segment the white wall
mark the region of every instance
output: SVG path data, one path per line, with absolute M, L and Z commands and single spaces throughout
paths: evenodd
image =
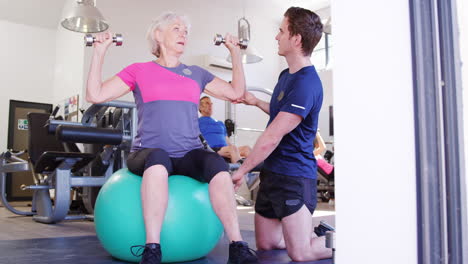
M 382 1 L 354 0 L 355 1 L 337 0 L 332 2 L 334 49 L 333 55 L 334 69 L 333 75 L 335 115 L 336 209 L 337 247 L 336 264 L 372 264 L 417 263 L 416 203 L 413 98 L 409 5 L 407 0 Z
M 45 103 L 53 103 L 53 84 L 55 57 L 56 37 L 55 30 L 40 27 L 36 27 L 14 23 L 4 20 L 0 20 L 0 31 L 3 37 L 0 43 L 0 71 L 2 79 L 2 84 L 0 100 L 0 127 L 2 127 L 0 134 L 0 152 L 4 151 L 7 146 L 8 123 L 9 111 L 9 100 L 15 100 Z
M 247 1 L 213 1 L 209 0 L 191 1 L 176 0 L 170 1 L 156 1 L 144 0 L 138 1 L 138 5 L 122 0 L 99 0 L 98 7 L 110 23 L 112 32 L 122 33 L 124 37 L 124 45 L 120 47 L 112 47 L 107 54 L 103 71 L 103 78 L 107 79 L 114 75 L 124 67 L 134 62 L 142 62 L 154 59 L 147 49 L 145 34 L 151 20 L 164 11 L 170 10 L 185 14 L 190 18 L 192 25 L 192 30 L 189 37 L 189 43 L 182 59 L 182 63 L 203 66 L 217 76 L 226 80 L 231 80 L 231 72 L 217 68 L 206 66 L 204 56 L 211 55 L 226 58 L 228 54 L 227 49 L 223 46 L 214 46 L 212 40 L 215 33 L 224 34 L 228 31 L 237 35 L 237 20 L 243 16 L 243 7 L 241 3 L 245 2 L 245 16 L 251 24 L 251 42 L 261 53 L 264 59 L 261 63 L 245 65 L 245 73 L 248 86 L 255 86 L 273 90 L 280 72 L 286 65 L 283 58 L 277 56 L 277 44 L 275 38 L 284 13 L 291 4 L 283 1 L 272 2 L 267 0 Z M 268 120 L 267 116 L 257 108 L 241 105 L 237 105 L 237 123 L 239 127 L 244 127 L 264 129 Z M 237 144 L 244 144 L 253 145 L 259 133 L 255 132 L 248 132 L 238 131 Z M 225 120 L 225 101 L 214 100 L 214 119 Z M 90 60 L 91 48 L 85 52 L 85 66 L 84 75 L 87 75 Z M 296 5 L 312 8 L 312 1 L 294 1 Z M 254 93 L 265 100 L 269 100 L 268 96 L 258 93 Z M 124 100 L 133 100 L 132 96 L 125 96 Z
M 56 27 L 56 48 L 55 53 L 56 55 L 53 88 L 53 99 L 55 104 L 61 103 L 65 99 L 78 94 L 81 96 L 83 84 L 84 57 L 85 47 L 83 44 L 83 38 L 84 34 L 67 30 L 59 24 Z M 62 18 L 66 14 L 69 9 L 73 7 L 75 1 L 66 1 L 62 11 Z M 79 98 L 81 106 L 83 99 Z
M 333 99 L 333 70 L 324 70 L 319 72 L 319 75 L 321 79 L 323 87 L 323 99 L 322 108 L 319 117 L 319 124 L 320 134 L 322 138 L 323 138 L 325 142 L 333 142 L 333 136 L 330 136 L 329 121 L 329 107 L 333 105 L 334 100 Z M 327 148 L 329 149 L 334 145 L 327 144 Z

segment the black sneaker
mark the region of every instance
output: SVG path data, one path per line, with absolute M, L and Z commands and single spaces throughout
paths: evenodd
M 142 256 L 142 258 L 139 264 L 160 264 L 161 262 L 162 255 L 161 251 L 160 244 L 154 243 L 149 243 L 144 246 L 140 245 L 131 247 L 131 253 L 135 256 L 137 257 Z M 136 253 L 133 251 L 136 250 Z
M 323 221 L 320 221 L 320 225 L 314 228 L 314 231 L 315 233 L 318 237 L 323 236 L 325 235 L 327 231 L 335 231 L 335 228 Z
M 247 243 L 243 241 L 233 241 L 229 246 L 229 257 L 228 264 L 243 264 L 258 263 L 258 260 L 255 251 L 249 248 Z

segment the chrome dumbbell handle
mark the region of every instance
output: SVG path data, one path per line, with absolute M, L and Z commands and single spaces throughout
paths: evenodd
M 86 34 L 84 38 L 84 42 L 86 46 L 92 46 L 96 39 L 95 38 L 95 37 L 90 34 Z M 123 41 L 123 37 L 122 34 L 115 34 L 112 38 L 116 46 L 122 46 Z
M 216 34 L 213 41 L 214 41 L 214 44 L 218 46 L 225 42 L 225 40 L 221 34 Z M 248 45 L 248 40 L 246 39 L 240 39 L 239 42 L 239 47 L 242 49 L 246 49 Z

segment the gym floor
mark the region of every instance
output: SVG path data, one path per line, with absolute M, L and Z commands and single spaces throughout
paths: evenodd
M 58 224 L 48 225 L 34 222 L 31 217 L 20 216 L 13 214 L 0 205 L 0 263 L 4 264 L 41 263 L 53 264 L 58 263 L 94 264 L 101 263 L 127 263 L 113 258 L 104 250 L 97 239 L 92 221 L 64 221 Z M 254 223 L 253 207 L 238 206 L 239 221 L 243 237 L 254 250 L 255 248 Z M 214 249 L 204 258 L 185 263 L 215 264 L 227 262 L 228 254 L 228 240 L 223 237 Z M 260 263 L 269 264 L 292 263 L 285 250 L 258 252 Z M 314 216 L 314 226 L 318 225 L 321 219 L 334 226 L 334 206 L 326 203 L 319 203 Z M 302 263 L 325 264 L 332 264 L 331 259 L 313 262 L 302 262 Z M 24 203 L 16 203 L 17 208 L 21 210 L 28 210 Z

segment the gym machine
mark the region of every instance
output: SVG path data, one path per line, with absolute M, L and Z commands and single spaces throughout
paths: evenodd
M 49 224 L 59 222 L 63 220 L 92 219 L 92 215 L 83 214 L 75 215 L 69 214 L 73 190 L 80 189 L 82 198 L 87 211 L 91 212 L 98 192 L 91 192 L 93 188 L 102 186 L 115 170 L 115 160 L 119 161 L 117 169 L 125 166 L 126 155 L 128 155 L 132 141 L 137 129 L 137 115 L 134 103 L 121 101 L 113 101 L 105 103 L 92 105 L 84 113 L 81 122 L 73 122 L 56 119 L 48 114 L 38 113 L 28 113 L 29 129 L 29 161 L 23 160 L 18 157 L 21 153 L 10 151 L 5 152 L 0 155 L 0 192 L 2 204 L 9 210 L 15 214 L 32 216 L 35 221 Z M 21 211 L 14 208 L 6 199 L 5 187 L 6 179 L 6 173 L 31 170 L 34 178 L 34 185 L 22 186 L 23 190 L 29 189 L 33 190 L 32 211 Z M 104 145 L 103 150 L 98 153 L 81 153 L 74 143 L 100 144 Z M 99 175 L 93 175 L 93 166 L 104 168 Z M 116 108 L 113 115 L 106 114 L 109 108 Z M 112 125 L 108 127 L 103 126 L 103 123 Z

